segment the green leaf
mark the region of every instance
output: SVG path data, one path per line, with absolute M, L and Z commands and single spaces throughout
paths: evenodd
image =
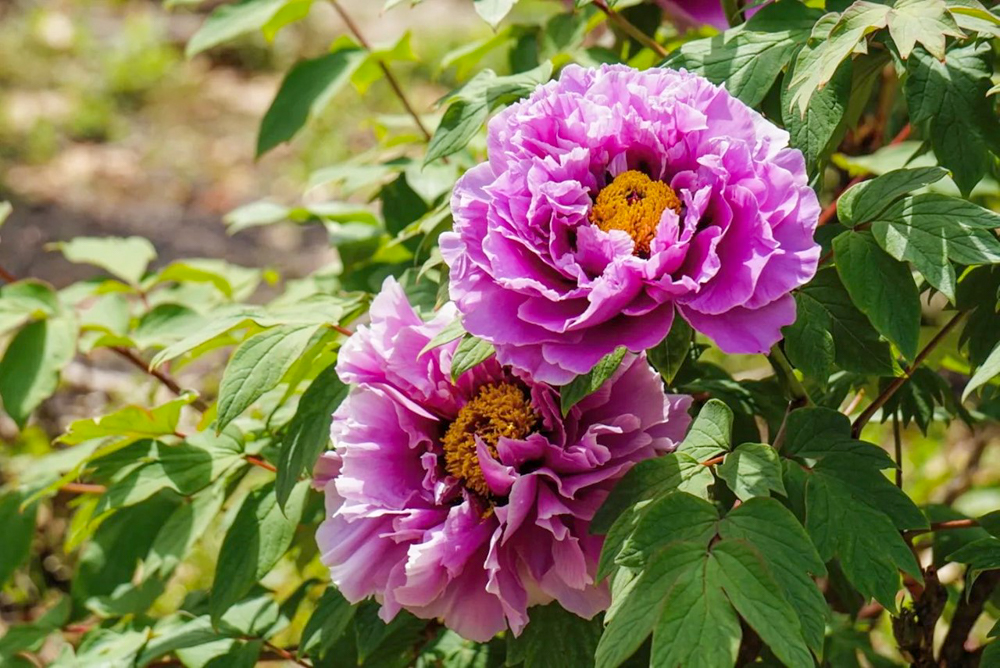
M 290 0 L 242 0 L 234 4 L 221 6 L 215 9 L 198 31 L 189 41 L 186 48 L 186 56 L 190 58 L 208 49 L 248 33 L 262 29 L 279 13 Z
M 94 265 L 132 285 L 138 285 L 146 270 L 150 261 L 156 258 L 156 250 L 148 240 L 141 237 L 134 236 L 126 238 L 116 237 L 77 237 L 70 241 L 53 244 L 51 247 L 61 251 L 65 258 L 71 262 Z
M 721 586 L 732 605 L 785 665 L 808 668 L 815 664 L 802 635 L 801 623 L 795 610 L 781 594 L 781 590 L 759 552 L 747 540 L 725 539 L 712 546 L 711 559 L 717 566 L 712 582 L 717 586 Z
M 806 527 L 820 556 L 825 562 L 836 556 L 847 578 L 866 597 L 873 597 L 889 610 L 895 610 L 895 596 L 900 587 L 899 571 L 903 570 L 919 580 L 921 576 L 919 565 L 891 519 L 855 495 L 853 490 L 845 484 L 842 478 L 815 471 L 807 479 L 805 490 L 806 516 Z
M 58 441 L 71 445 L 79 444 L 92 439 L 114 437 L 122 439 L 136 440 L 176 434 L 182 408 L 192 402 L 195 397 L 192 393 L 184 395 L 154 408 L 130 405 L 102 417 L 73 421 L 67 428 L 66 433 L 58 437 Z
M 647 351 L 647 358 L 650 363 L 661 375 L 667 384 L 671 384 L 690 352 L 693 341 L 693 331 L 690 325 L 682 318 L 675 318 L 666 338 L 659 344 Z
M 227 478 L 222 478 L 209 488 L 198 493 L 178 507 L 160 529 L 150 549 L 144 565 L 149 573 L 166 579 L 186 557 L 197 540 L 203 537 L 211 522 L 216 519 L 226 497 L 226 486 Z
M 903 86 L 913 124 L 927 123 L 929 130 L 927 134 L 940 164 L 951 171 L 955 182 L 965 197 L 987 172 L 990 162 L 989 151 L 996 152 L 1000 144 L 1000 130 L 992 101 L 987 98 L 992 76 L 992 47 L 986 43 L 973 43 L 968 46 L 950 49 L 944 63 L 921 49 L 915 50 L 908 62 L 908 75 Z
M 184 496 L 189 496 L 205 488 L 242 460 L 241 452 L 234 445 L 230 439 L 209 434 L 200 434 L 189 438 L 187 442 L 172 446 L 153 441 L 147 454 L 137 467 L 124 469 L 114 476 L 106 492 L 100 499 L 94 513 L 98 517 L 107 510 L 130 506 L 145 500 L 161 490 L 170 489 Z
M 4 201 L 0 201 L 0 228 L 4 224 L 9 217 L 13 211 L 13 207 L 10 202 Z
M 819 271 L 812 281 L 794 294 L 798 310 L 796 323 L 784 329 L 786 352 L 793 364 L 809 376 L 825 381 L 834 362 L 846 371 L 892 376 L 896 370 L 889 346 L 883 342 L 867 318 L 853 303 L 834 268 L 827 268 Z
M 567 416 L 572 408 L 583 399 L 599 390 L 603 385 L 619 368 L 627 351 L 626 347 L 620 346 L 604 357 L 587 373 L 576 377 L 569 383 L 560 388 L 560 397 L 561 409 L 563 417 Z
M 360 47 L 352 44 L 318 58 L 298 62 L 285 76 L 274 100 L 263 118 L 258 136 L 256 153 L 258 157 L 280 144 L 290 140 L 305 124 L 309 118 L 314 117 L 324 110 L 329 103 L 364 61 L 366 54 Z
M 48 284 L 33 280 L 23 280 L 0 287 L 0 334 L 20 327 L 30 321 L 46 319 L 58 313 L 60 309 L 58 298 L 54 290 Z
M 914 360 L 919 340 L 920 320 L 920 306 L 917 288 L 907 266 L 894 259 L 879 247 L 870 233 L 847 232 L 835 238 L 833 244 L 837 271 L 853 302 L 866 315 L 877 330 L 896 345 L 907 359 Z
M 624 601 L 614 601 L 615 612 L 599 642 L 596 652 L 596 664 L 598 668 L 614 668 L 620 665 L 639 648 L 656 624 L 662 611 L 674 609 L 669 604 L 675 583 L 705 580 L 703 574 L 706 561 L 706 546 L 702 543 L 678 542 L 670 545 L 654 557 L 636 580 L 623 593 Z M 735 641 L 738 647 L 739 639 L 738 634 Z
M 4 546 L 0 553 L 0 590 L 4 587 L 13 574 L 29 557 L 31 544 L 34 536 L 38 504 L 33 503 L 22 509 L 21 506 L 26 498 L 24 494 L 11 490 L 0 495 L 0 527 L 3 527 Z
M 345 632 L 354 616 L 356 609 L 331 585 L 324 592 L 317 604 L 302 633 L 300 642 L 299 655 L 308 655 L 316 657 L 322 657 Z
M 966 576 L 970 585 L 983 571 L 1000 569 L 1000 540 L 993 537 L 985 537 L 964 546 L 947 556 L 947 561 L 968 564 Z
M 791 103 L 797 105 L 801 112 L 805 112 L 813 95 L 831 80 L 843 61 L 848 58 L 863 39 L 869 34 L 887 25 L 889 7 L 864 0 L 858 0 L 846 9 L 815 49 L 800 52 L 794 65 L 795 75 L 791 79 L 790 87 L 794 89 Z M 813 37 L 820 37 L 814 33 Z
M 836 410 L 820 407 L 807 407 L 792 411 L 787 418 L 783 451 L 786 455 L 809 459 L 821 459 L 830 455 L 848 455 L 866 460 L 863 466 L 876 470 L 895 468 L 896 464 L 883 449 L 873 444 L 853 439 L 851 435 L 851 424 L 848 417 Z
M 717 399 L 710 399 L 704 405 L 692 425 L 687 435 L 678 447 L 677 451 L 685 453 L 700 462 L 708 460 L 730 449 L 733 420 L 733 411 L 724 403 Z
M 46 320 L 36 321 L 22 328 L 9 344 L 0 363 L 0 396 L 3 400 L 4 409 L 20 428 L 24 427 L 32 411 L 56 391 L 61 370 L 72 360 L 75 353 L 77 330 L 75 323 L 67 317 L 57 317 Z
M 451 364 L 451 377 L 454 382 L 464 373 L 490 358 L 495 354 L 495 349 L 491 343 L 467 334 L 458 345 L 452 357 Z
M 496 29 L 505 16 L 510 12 L 517 0 L 473 0 L 476 13 L 493 28 Z
M 444 97 L 441 101 L 450 103 L 429 144 L 423 165 L 427 165 L 435 160 L 455 153 L 465 147 L 482 126 L 491 110 L 530 94 L 537 86 L 550 78 L 553 68 L 552 63 L 548 61 L 531 70 L 506 76 L 498 76 L 491 70 L 483 70 L 463 86 Z
M 616 563 L 632 568 L 643 566 L 650 556 L 671 543 L 679 541 L 699 542 L 707 545 L 708 540 L 714 535 L 719 518 L 718 512 L 711 503 L 691 494 L 677 491 L 657 498 L 643 508 L 631 534 L 625 541 L 616 558 Z
M 564 609 L 557 602 L 531 608 L 530 621 L 518 638 L 509 637 L 508 644 L 509 651 L 522 659 L 524 668 L 546 668 L 563 665 L 579 668 L 591 668 L 594 664 L 594 657 L 602 629 L 599 616 L 588 621 Z
M 963 391 L 962 398 L 963 402 L 975 391 L 986 384 L 993 378 L 1000 374 L 1000 343 L 998 343 L 983 363 L 976 371 Z
M 946 36 L 965 37 L 950 13 L 944 0 L 896 0 L 888 16 L 888 30 L 902 59 L 907 59 L 917 43 L 921 44 L 929 53 L 939 60 L 945 60 L 945 50 Z
M 277 386 L 280 380 L 305 349 L 318 327 L 314 325 L 286 325 L 272 328 L 250 337 L 237 348 L 226 367 L 219 389 L 218 410 L 215 430 L 220 431 L 234 419 L 240 415 L 263 394 Z
M 276 493 L 280 504 L 283 509 L 301 473 L 311 473 L 317 459 L 329 444 L 332 415 L 347 395 L 349 387 L 341 383 L 334 364 L 320 372 L 301 397 L 295 414 L 282 434 L 280 450 L 277 458 Z
M 758 106 L 773 85 L 778 76 L 807 37 L 819 15 L 817 11 L 798 2 L 785 0 L 764 6 L 746 24 L 713 37 L 687 42 L 668 56 L 661 66 L 677 69 L 682 67 L 705 77 L 716 84 L 725 83 L 729 92 L 750 106 Z
M 599 534 L 607 532 L 621 513 L 635 505 L 675 490 L 685 491 L 697 496 L 706 497 L 708 487 L 715 481 L 709 469 L 686 453 L 676 452 L 639 462 L 617 483 L 608 497 L 600 507 L 591 523 L 591 532 Z
M 871 221 L 884 211 L 898 198 L 903 195 L 936 182 L 945 177 L 948 173 L 944 168 L 934 166 L 928 167 L 896 169 L 850 187 L 837 200 L 837 214 L 839 221 L 845 225 L 852 226 Z
M 418 357 L 431 350 L 463 337 L 466 333 L 464 327 L 460 318 L 456 318 L 430 340 L 426 346 L 419 352 Z
M 767 496 L 771 490 L 784 494 L 785 492 L 781 476 L 781 464 L 776 450 L 769 445 L 760 443 L 747 443 L 739 446 L 731 453 L 727 454 L 725 459 L 717 469 L 719 477 L 723 479 L 738 498 L 744 501 L 754 497 Z
M 273 483 L 255 490 L 247 497 L 226 533 L 218 558 L 215 576 L 211 591 L 210 608 L 212 619 L 217 621 L 234 604 L 243 598 L 260 579 L 266 575 L 287 550 L 290 545 L 302 515 L 308 491 L 308 482 L 302 481 L 291 494 L 283 513 L 277 502 Z
M 806 531 L 791 512 L 776 500 L 767 498 L 754 498 L 731 510 L 719 525 L 719 535 L 725 539 L 740 539 L 749 542 L 758 550 L 800 619 L 803 635 L 809 647 L 819 655 L 823 648 L 826 622 L 829 614 L 825 599 L 811 576 L 826 577 L 826 569 Z
M 829 83 L 811 97 L 804 113 L 792 103 L 793 90 L 789 87 L 783 88 L 781 94 L 781 109 L 782 121 L 790 136 L 790 144 L 803 152 L 810 174 L 815 173 L 821 161 L 825 159 L 838 142 L 845 128 L 843 122 L 850 96 L 853 77 L 851 62 L 844 63 L 837 69 Z M 794 64 L 787 76 L 794 77 Z M 802 50 L 818 48 L 806 44 Z

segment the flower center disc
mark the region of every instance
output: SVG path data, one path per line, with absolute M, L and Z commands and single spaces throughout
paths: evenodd
M 665 183 L 653 180 L 643 173 L 635 170 L 630 170 L 620 174 L 599 192 L 590 214 L 590 222 L 605 231 L 622 230 L 629 234 L 635 242 L 634 255 L 648 256 L 651 242 L 654 238 L 663 212 L 669 207 L 679 215 L 681 211 L 681 202 L 673 190 Z
M 460 410 L 456 419 L 448 428 L 442 440 L 445 457 L 445 467 L 448 473 L 462 481 L 466 488 L 485 498 L 490 497 L 490 491 L 479 463 L 476 447 L 476 435 L 486 444 L 492 455 L 497 456 L 496 445 L 500 438 L 523 439 L 535 431 L 540 418 L 531 405 L 528 395 L 521 387 L 511 383 L 497 383 L 482 386 L 475 397 Z

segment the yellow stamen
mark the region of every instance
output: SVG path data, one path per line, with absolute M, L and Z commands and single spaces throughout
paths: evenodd
M 525 391 L 519 386 L 509 383 L 498 383 L 481 386 L 476 396 L 460 410 L 456 419 L 448 428 L 442 440 L 445 457 L 445 467 L 448 473 L 462 481 L 465 487 L 484 498 L 489 498 L 491 494 L 480 465 L 476 449 L 476 435 L 485 443 L 492 455 L 497 456 L 496 445 L 501 437 L 523 439 L 535 431 L 540 418 L 533 408 Z
M 605 231 L 622 230 L 628 233 L 634 241 L 634 255 L 648 256 L 662 213 L 669 207 L 679 215 L 681 211 L 681 202 L 673 190 L 666 183 L 652 180 L 642 172 L 631 170 L 620 174 L 599 192 L 590 214 L 590 222 Z

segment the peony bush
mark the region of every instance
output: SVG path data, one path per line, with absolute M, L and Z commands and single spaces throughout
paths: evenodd
M 57 291 L 43 276 L 16 276 L 0 266 L 0 401 L 15 434 L 0 450 L 0 665 L 241 667 L 255 665 L 472 667 L 1000 666 L 1000 428 L 1000 203 L 995 62 L 1000 16 L 977 0 L 690 2 L 475 0 L 474 10 L 492 30 L 429 64 L 445 94 L 434 107 L 416 102 L 411 39 L 374 47 L 348 5 L 330 1 L 349 33 L 288 69 L 259 127 L 258 157 L 295 138 L 339 95 L 368 105 L 374 89 L 391 96 L 403 116 L 375 115 L 372 149 L 312 173 L 301 202 L 252 201 L 226 216 L 230 229 L 287 224 L 324 226 L 337 261 L 299 280 L 202 258 L 156 263 L 156 248 L 140 238 L 68 238 L 55 250 L 101 274 Z M 241 39 L 268 38 L 314 19 L 300 0 L 247 1 L 209 7 L 187 55 L 202 59 Z M 112 358 L 134 370 L 134 392 L 52 434 L 38 415 L 65 393 L 68 364 Z

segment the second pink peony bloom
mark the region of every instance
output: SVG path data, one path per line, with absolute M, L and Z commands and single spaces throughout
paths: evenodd
M 814 276 L 821 248 L 812 240 L 821 207 L 808 184 L 802 153 L 788 146 L 788 134 L 717 86 L 694 74 L 663 69 L 640 71 L 620 65 L 589 69 L 571 65 L 525 100 L 506 109 L 489 123 L 487 162 L 468 171 L 456 185 L 452 201 L 454 230 L 441 236 L 441 251 L 450 268 L 450 290 L 469 332 L 494 344 L 500 361 L 526 371 L 536 380 L 560 385 L 585 372 L 621 344 L 638 353 L 663 341 L 677 313 L 728 353 L 764 353 L 781 338 L 780 329 L 795 320 L 795 304 L 790 292 Z

